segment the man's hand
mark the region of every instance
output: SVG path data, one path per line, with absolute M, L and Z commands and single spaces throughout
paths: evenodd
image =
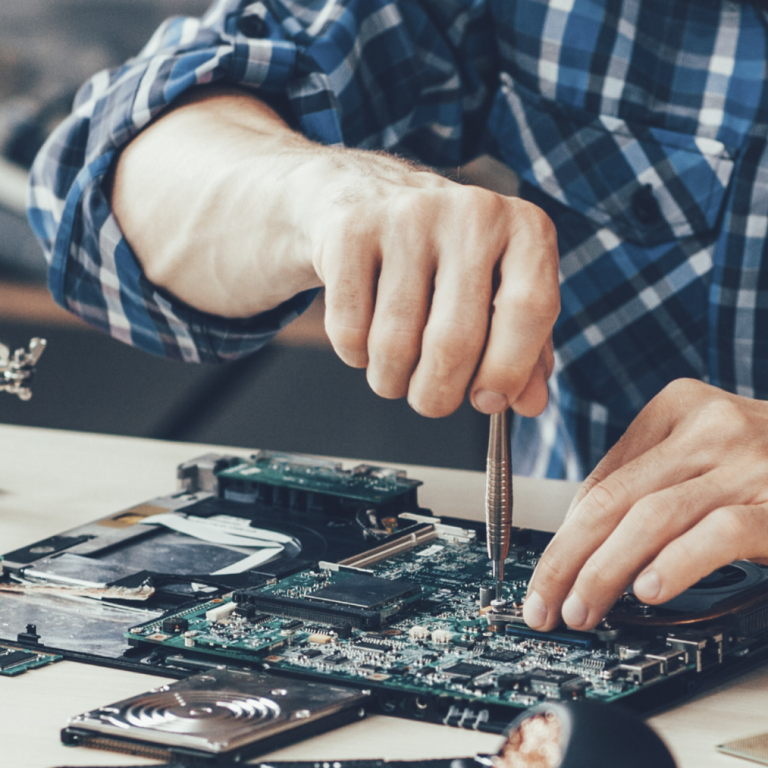
M 247 317 L 272 308 L 304 289 L 325 285 L 326 331 L 338 355 L 351 366 L 365 367 L 372 390 L 387 399 L 407 396 L 414 410 L 432 418 L 453 413 L 469 391 L 474 406 L 488 414 L 511 406 L 522 415 L 538 415 L 547 403 L 547 381 L 553 366 L 551 330 L 559 310 L 558 254 L 554 226 L 541 210 L 527 202 L 459 184 L 386 154 L 317 145 L 289 129 L 279 117 L 252 95 L 234 91 L 200 91 L 150 126 L 123 151 L 115 175 L 112 200 L 116 217 L 150 279 L 197 309 L 229 317 Z
M 326 330 L 337 353 L 349 366 L 366 367 L 368 380 L 374 392 L 386 398 L 408 397 L 411 406 L 423 415 L 437 417 L 452 413 L 461 403 L 470 385 L 473 405 L 488 414 L 512 406 L 523 415 L 536 415 L 547 403 L 547 381 L 552 369 L 551 329 L 559 309 L 556 238 L 550 220 L 535 206 L 475 187 L 466 187 L 385 157 L 359 154 L 354 158 L 368 165 L 366 177 L 354 180 L 354 187 L 322 210 L 312 237 L 315 270 L 325 286 Z
M 632 581 L 638 599 L 651 605 L 668 601 L 719 567 L 739 558 L 768 564 L 768 403 L 732 395 L 698 381 L 682 379 L 671 383 L 644 408 L 623 436 L 582 485 L 563 524 L 544 553 L 534 575 L 524 607 L 525 620 L 533 629 L 550 630 L 562 620 L 574 629 L 588 629 L 596 625 Z

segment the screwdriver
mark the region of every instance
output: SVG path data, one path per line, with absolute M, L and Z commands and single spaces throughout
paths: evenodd
M 487 551 L 492 563 L 492 572 L 496 587 L 496 600 L 501 602 L 504 563 L 509 551 L 512 520 L 513 496 L 511 462 L 511 455 L 509 443 L 509 431 L 510 411 L 507 409 L 503 412 L 490 415 L 490 425 L 486 475 L 486 521 Z

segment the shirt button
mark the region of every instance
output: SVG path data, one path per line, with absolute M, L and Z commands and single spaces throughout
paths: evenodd
M 632 211 L 639 222 L 644 225 L 651 225 L 656 223 L 663 217 L 657 200 L 654 195 L 651 184 L 646 184 L 635 191 L 632 197 L 631 204 Z
M 237 25 L 240 32 L 247 37 L 252 38 L 261 38 L 265 37 L 268 31 L 267 24 L 261 16 L 254 14 L 245 15 L 240 17 Z

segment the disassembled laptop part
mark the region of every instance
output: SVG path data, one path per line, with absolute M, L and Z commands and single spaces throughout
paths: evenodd
M 21 348 L 12 353 L 9 347 L 4 344 L 0 343 L 0 392 L 5 392 L 17 395 L 21 400 L 28 401 L 32 396 L 30 384 L 35 367 L 46 347 L 46 340 L 36 337 L 31 339 L 28 350 Z

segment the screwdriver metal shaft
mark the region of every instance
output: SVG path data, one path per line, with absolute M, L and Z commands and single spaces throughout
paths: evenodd
M 501 413 L 491 415 L 486 476 L 486 519 L 487 551 L 492 563 L 493 575 L 496 585 L 496 599 L 501 601 L 504 561 L 508 557 L 512 520 L 513 498 L 509 428 L 510 412 L 508 409 Z

